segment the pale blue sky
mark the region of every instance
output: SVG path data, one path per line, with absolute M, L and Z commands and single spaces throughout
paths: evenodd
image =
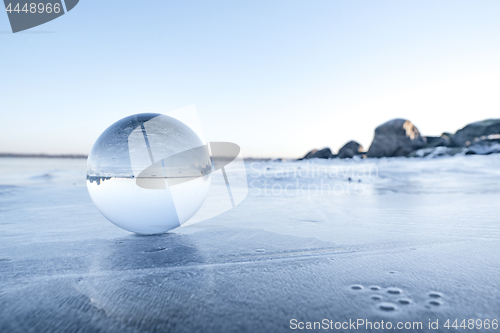
M 500 115 L 500 1 L 490 1 L 155 1 L 139 2 L 82 0 L 75 9 L 58 19 L 23 33 L 11 34 L 7 14 L 0 14 L 0 107 L 2 127 L 0 134 L 0 152 L 88 153 L 99 134 L 113 122 L 130 114 L 148 112 L 166 112 L 192 104 L 196 104 L 208 141 L 232 141 L 242 146 L 245 156 L 278 157 L 299 157 L 311 149 L 329 146 L 335 151 L 348 140 L 356 139 L 366 147 L 370 144 L 375 126 L 394 117 L 411 119 L 424 135 L 438 135 L 444 131 L 454 131 L 469 122 Z

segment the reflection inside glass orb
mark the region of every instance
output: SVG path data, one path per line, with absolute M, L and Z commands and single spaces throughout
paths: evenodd
M 88 158 L 87 173 L 87 186 L 92 200 L 104 216 L 114 224 L 126 230 L 142 234 L 155 234 L 165 232 L 181 225 L 190 219 L 199 209 L 204 201 L 210 186 L 210 173 L 212 169 L 208 150 L 196 133 L 183 123 L 169 116 L 157 114 L 137 114 L 117 121 L 103 132 L 94 145 Z

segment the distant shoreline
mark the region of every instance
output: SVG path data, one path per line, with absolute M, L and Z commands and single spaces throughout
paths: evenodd
M 0 158 L 10 157 L 21 158 L 57 158 L 78 159 L 85 159 L 89 156 L 86 155 L 78 154 L 61 154 L 57 155 L 47 154 L 30 154 L 10 153 L 0 153 Z
M 79 159 L 84 159 L 88 158 L 88 155 L 78 154 L 57 154 L 59 155 L 53 154 L 31 154 L 25 153 L 27 154 L 17 153 L 0 153 L 0 158 L 13 158 L 11 157 L 20 158 L 56 158 Z M 272 161 L 281 160 L 296 160 L 293 158 L 261 158 L 249 157 L 243 159 L 246 161 Z
M 0 158 L 55 158 L 78 159 L 84 159 L 88 158 L 88 155 L 78 154 L 61 154 L 57 155 L 53 154 L 33 154 L 11 153 L 0 153 Z M 250 161 L 252 162 L 259 161 L 273 161 L 292 160 L 296 160 L 293 158 L 261 158 L 249 157 L 243 159 L 248 162 Z

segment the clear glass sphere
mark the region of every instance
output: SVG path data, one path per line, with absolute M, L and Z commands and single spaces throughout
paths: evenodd
M 129 116 L 118 121 L 106 129 L 96 141 L 88 157 L 87 170 L 87 188 L 94 203 L 104 216 L 114 224 L 126 230 L 141 234 L 153 234 L 162 233 L 179 226 L 188 221 L 199 209 L 205 200 L 210 184 L 211 163 L 207 148 L 193 130 L 183 123 L 169 116 L 149 113 Z

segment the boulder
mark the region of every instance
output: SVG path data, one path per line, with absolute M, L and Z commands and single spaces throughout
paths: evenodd
M 340 148 L 338 152 L 337 157 L 342 159 L 347 158 L 352 158 L 357 155 L 359 155 L 363 153 L 363 148 L 358 142 L 354 141 L 349 141 L 349 142 L 345 144 L 342 148 Z
M 452 147 L 453 145 L 450 138 L 451 135 L 447 133 L 443 133 L 442 135 L 438 137 L 430 136 L 426 136 L 425 138 L 427 142 L 426 146 L 424 148 L 445 147 Z
M 333 155 L 330 149 L 331 148 L 323 148 L 325 149 L 317 150 L 315 149 L 309 152 L 302 158 L 300 160 L 304 159 L 308 159 L 317 158 L 327 159 L 335 157 L 335 155 Z
M 405 119 L 393 119 L 379 126 L 375 129 L 375 133 L 373 141 L 367 153 L 367 157 L 388 157 L 405 156 L 413 151 L 421 148 L 426 145 L 426 139 L 421 136 L 417 128 L 409 121 Z
M 468 149 L 461 147 L 451 147 L 439 146 L 437 147 L 432 147 L 424 148 L 414 151 L 407 155 L 407 157 L 422 157 L 433 158 L 445 156 L 451 156 L 459 154 L 466 154 Z
M 497 153 L 500 153 L 500 134 L 491 134 L 493 135 L 483 136 L 476 138 L 465 147 L 453 147 L 443 146 L 429 147 L 427 146 L 421 149 L 411 152 L 407 157 L 429 157 L 431 158 L 443 156 L 450 156 L 459 154 L 472 155 L 485 155 Z
M 480 139 L 486 137 L 490 135 L 500 134 L 500 119 L 488 119 L 481 121 L 477 122 L 466 125 L 465 127 L 457 131 L 451 138 L 452 143 L 456 146 L 463 147 L 469 146 L 473 143 L 475 139 Z
M 467 148 L 467 154 L 471 154 L 486 155 L 496 153 L 500 153 L 500 134 L 493 134 L 486 136 L 482 136 L 479 138 L 474 139 L 471 143 Z

